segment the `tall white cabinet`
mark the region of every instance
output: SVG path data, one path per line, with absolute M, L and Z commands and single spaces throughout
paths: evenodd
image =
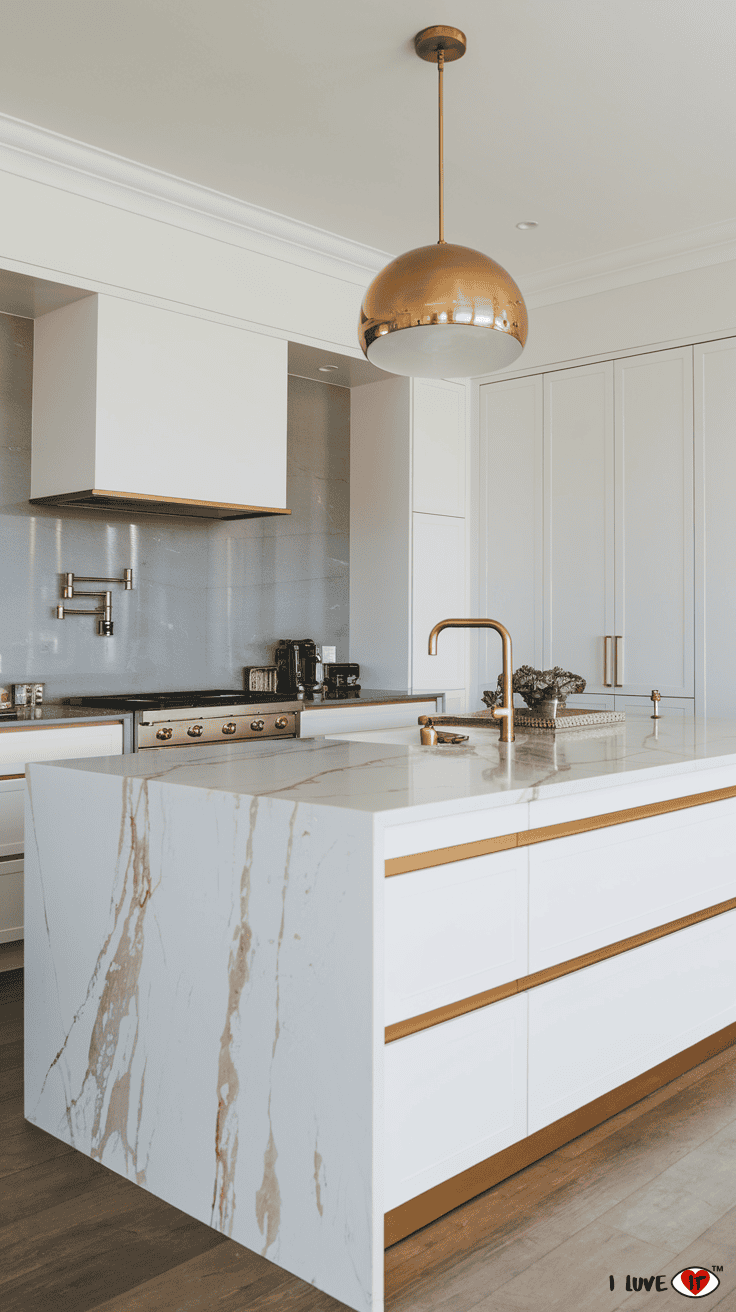
M 586 678 L 586 700 L 606 705 L 644 706 L 653 687 L 681 710 L 692 708 L 695 689 L 695 633 L 692 346 L 650 353 L 480 386 L 480 479 L 481 485 L 480 554 L 486 573 L 492 575 L 495 561 L 508 560 L 506 622 L 513 636 L 514 664 L 559 665 Z M 494 498 L 484 492 L 493 483 L 483 471 L 500 467 L 507 488 L 507 508 L 494 517 Z M 481 607 L 491 599 L 481 577 Z
M 696 683 L 701 713 L 717 717 L 736 718 L 736 680 L 733 673 L 733 655 L 736 643 L 736 521 L 733 508 L 733 490 L 736 485 L 736 339 L 724 339 L 694 346 L 694 398 L 696 453 L 695 470 L 696 492 L 696 589 L 699 604 L 695 607 L 697 650 L 703 652 L 702 669 Z
M 539 376 L 504 381 L 480 388 L 480 415 L 481 433 L 478 506 L 479 512 L 479 615 L 502 622 L 512 634 L 514 665 L 540 666 L 542 659 L 543 615 L 542 566 L 543 526 L 542 477 L 543 463 L 543 378 Z M 476 680 L 471 709 L 481 709 L 480 694 L 495 687 L 502 665 L 502 647 L 497 633 L 479 634 L 477 640 Z
M 616 360 L 614 409 L 616 436 L 615 463 L 615 619 L 618 655 L 614 652 L 614 682 L 625 695 L 649 695 L 654 686 L 665 696 L 694 696 L 694 595 L 692 347 Z
M 447 692 L 447 708 L 460 709 L 467 701 L 467 634 L 463 631 L 444 631 L 439 639 L 437 657 L 427 655 L 428 634 L 435 623 L 445 617 L 468 616 L 468 437 L 465 384 L 448 381 L 388 377 L 384 380 L 356 387 L 351 391 L 350 624 L 350 653 L 360 662 L 362 682 L 370 687 Z
M 544 417 L 539 430 L 544 432 L 544 627 L 542 668 L 558 665 L 585 676 L 590 691 L 603 691 L 605 635 L 615 634 L 614 585 L 614 451 L 613 366 L 611 361 L 544 376 Z M 488 430 L 486 440 L 494 446 L 494 435 Z

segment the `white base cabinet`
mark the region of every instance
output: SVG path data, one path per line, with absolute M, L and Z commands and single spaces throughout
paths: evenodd
M 603 693 L 598 694 L 586 692 L 569 697 L 566 705 L 571 709 L 576 707 L 605 711 L 621 710 L 633 714 L 652 716 L 654 707 L 651 697 Z M 691 697 L 679 697 L 662 696 L 659 705 L 660 718 L 672 714 L 678 716 L 693 716 L 695 712 L 695 699 Z
M 123 725 L 119 722 L 111 722 L 90 725 L 7 727 L 0 730 L 0 942 L 14 941 L 23 937 L 23 882 L 24 814 L 26 787 L 24 774 L 26 763 L 33 761 L 120 755 L 123 750 Z
M 23 857 L 16 857 L 8 860 L 0 860 L 0 943 L 12 942 L 23 938 Z
M 379 705 L 335 705 L 312 710 L 304 710 L 299 713 L 299 738 L 309 738 L 344 733 L 349 733 L 401 726 L 416 726 L 420 715 L 434 715 L 438 709 L 437 699 L 427 699 L 426 701 L 387 703 Z
M 736 899 L 736 799 L 732 798 L 433 866 L 386 878 L 384 896 L 384 1014 L 387 1027 L 414 1020 L 415 1032 L 389 1039 L 385 1051 L 385 1211 L 389 1211 L 542 1129 L 736 1021 L 736 910 L 728 910 L 629 948 L 624 941 Z M 415 836 L 412 851 L 437 855 L 437 847 L 477 841 L 464 818 L 453 834 Z M 718 770 L 707 784 L 692 774 L 658 800 L 733 784 L 734 772 Z M 492 812 L 485 813 L 488 837 L 545 821 L 520 805 L 497 827 Z M 544 983 L 533 983 L 536 974 L 619 944 L 617 955 L 580 966 Z M 632 806 L 631 788 L 604 790 L 596 796 L 596 815 Z M 475 1009 L 440 1020 L 427 1014 L 475 999 Z M 521 990 L 491 1003 L 478 995 L 518 981 Z M 387 851 L 405 853 L 401 827 Z

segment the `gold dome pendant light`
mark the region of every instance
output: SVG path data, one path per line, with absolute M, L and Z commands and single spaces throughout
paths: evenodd
M 467 43 L 463 32 L 441 24 L 424 29 L 414 39 L 418 57 L 437 64 L 439 107 L 439 243 L 417 248 L 394 259 L 376 276 L 365 294 L 360 314 L 359 341 L 364 354 L 375 365 L 394 374 L 423 377 L 470 377 L 509 367 L 519 356 L 525 344 L 528 325 L 526 308 L 519 288 L 509 274 L 493 259 L 471 248 L 444 242 L 443 120 L 443 65 L 463 57 Z

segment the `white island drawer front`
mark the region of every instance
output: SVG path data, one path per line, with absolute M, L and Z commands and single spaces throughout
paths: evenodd
M 736 1021 L 736 911 L 730 911 L 529 991 L 529 1135 L 573 1111 Z
M 121 721 L 110 721 L 109 723 L 83 724 L 58 727 L 12 726 L 0 730 L 0 773 L 23 772 L 25 764 L 30 761 L 56 760 L 121 754 L 123 749 L 123 727 Z
M 529 847 L 529 971 L 535 972 L 736 897 L 736 799 L 727 799 Z
M 471 996 L 527 974 L 527 853 L 517 849 L 478 857 L 387 878 L 385 892 L 385 1021 L 387 1025 Z
M 526 1137 L 527 994 L 521 994 L 388 1044 L 385 1055 L 385 1182 L 384 1211 L 390 1210 Z

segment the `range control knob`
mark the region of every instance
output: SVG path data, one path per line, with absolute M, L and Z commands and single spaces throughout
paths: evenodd
M 256 719 L 251 722 L 250 727 L 252 731 L 261 731 L 265 728 L 265 723 L 263 719 Z
M 174 730 L 170 727 L 163 727 L 156 731 L 156 738 L 159 740 L 167 740 L 171 739 Z
M 202 736 L 203 730 L 203 726 L 200 724 L 195 724 L 188 728 L 187 732 L 189 737 L 197 738 Z
M 237 724 L 232 721 L 225 723 L 222 727 L 222 733 L 228 735 L 234 734 L 237 730 Z
M 275 727 L 278 729 L 283 729 L 288 727 L 288 717 L 284 716 L 279 716 L 275 721 Z

